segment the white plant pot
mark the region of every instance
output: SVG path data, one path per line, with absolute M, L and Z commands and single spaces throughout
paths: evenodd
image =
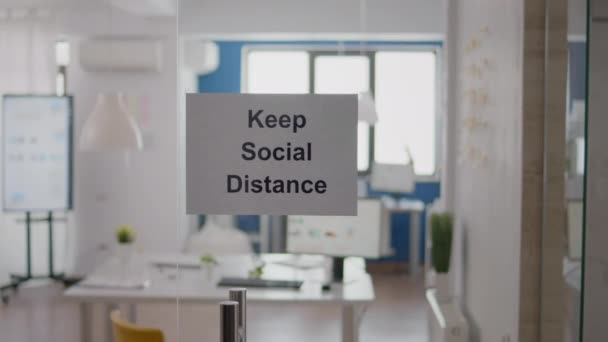
M 449 277 L 447 273 L 435 273 L 435 283 L 436 297 L 439 302 L 443 302 L 451 300 L 451 293 L 449 283 Z
M 116 256 L 120 265 L 121 265 L 125 268 L 127 268 L 131 260 L 133 254 L 134 248 L 132 243 L 119 243 L 117 246 L 116 252 Z
M 202 268 L 205 273 L 207 280 L 212 280 L 214 277 L 214 273 L 216 265 L 214 264 L 204 263 L 206 264 L 203 264 Z

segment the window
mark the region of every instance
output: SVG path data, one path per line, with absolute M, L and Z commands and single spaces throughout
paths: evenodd
M 408 157 L 413 158 L 415 172 L 419 175 L 431 175 L 435 173 L 436 163 L 435 119 L 436 105 L 436 97 L 435 52 L 377 52 L 375 68 L 376 90 L 375 94 L 376 106 L 379 118 L 375 128 L 375 160 L 380 163 L 388 163 L 395 164 L 408 162 Z
M 408 162 L 412 157 L 417 175 L 432 175 L 436 172 L 437 146 L 436 102 L 437 98 L 436 71 L 437 58 L 435 49 L 425 49 L 368 47 L 362 52 L 358 50 L 309 49 L 301 47 L 279 50 L 276 46 L 271 49 L 260 47 L 247 51 L 245 63 L 245 91 L 251 93 L 288 93 L 355 94 L 367 91 L 374 93 L 379 120 L 372 129 L 367 123 L 358 122 L 358 172 L 363 173 L 369 172 L 372 161 L 395 164 Z
M 277 93 L 294 94 L 309 93 L 309 73 L 308 69 L 309 59 L 308 53 L 301 51 L 253 51 L 248 54 L 247 65 L 247 92 L 252 93 Z
M 369 57 L 358 55 L 349 56 L 341 55 L 319 55 L 314 57 L 314 93 L 325 94 L 356 94 L 370 90 L 370 62 Z M 365 172 L 369 170 L 370 164 L 370 144 L 369 124 L 362 122 L 358 122 L 358 154 L 357 167 L 359 172 Z

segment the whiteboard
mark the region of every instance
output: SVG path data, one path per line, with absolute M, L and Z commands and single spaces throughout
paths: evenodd
M 291 253 L 318 254 L 344 257 L 351 256 L 357 256 L 369 258 L 378 258 L 382 255 L 383 249 L 382 243 L 388 228 L 383 212 L 382 201 L 375 199 L 359 199 L 357 203 L 357 216 L 314 216 L 292 215 L 288 216 L 287 233 L 287 251 Z
M 3 176 L 3 207 L 5 211 L 41 211 L 62 210 L 71 209 L 71 179 L 72 97 L 16 95 L 5 95 L 2 102 Z

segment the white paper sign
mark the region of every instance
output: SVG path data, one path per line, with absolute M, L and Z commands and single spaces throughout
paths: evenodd
M 308 94 L 297 95 L 241 94 L 187 94 L 186 109 L 186 145 L 187 213 L 191 214 L 356 215 L 357 207 L 357 95 L 330 95 Z

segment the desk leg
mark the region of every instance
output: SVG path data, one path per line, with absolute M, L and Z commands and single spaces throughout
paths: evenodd
M 82 302 L 80 304 L 80 321 L 81 325 L 80 329 L 81 337 L 81 342 L 92 342 L 92 303 Z
M 419 254 L 420 234 L 421 230 L 420 223 L 420 212 L 411 212 L 410 215 L 410 256 L 410 260 L 409 271 L 410 275 L 419 275 L 420 265 Z
M 128 303 L 127 306 L 127 317 L 129 321 L 130 322 L 134 324 L 138 323 L 137 322 L 137 308 L 135 303 Z
M 114 303 L 106 303 L 105 306 L 104 322 L 105 326 L 105 341 L 109 342 L 113 342 L 113 328 L 111 318 L 111 314 L 118 306 Z
M 354 304 L 352 305 L 344 305 L 342 308 L 342 342 L 359 342 L 359 335 L 360 325 L 365 312 L 367 308 L 367 306 L 363 304 Z

